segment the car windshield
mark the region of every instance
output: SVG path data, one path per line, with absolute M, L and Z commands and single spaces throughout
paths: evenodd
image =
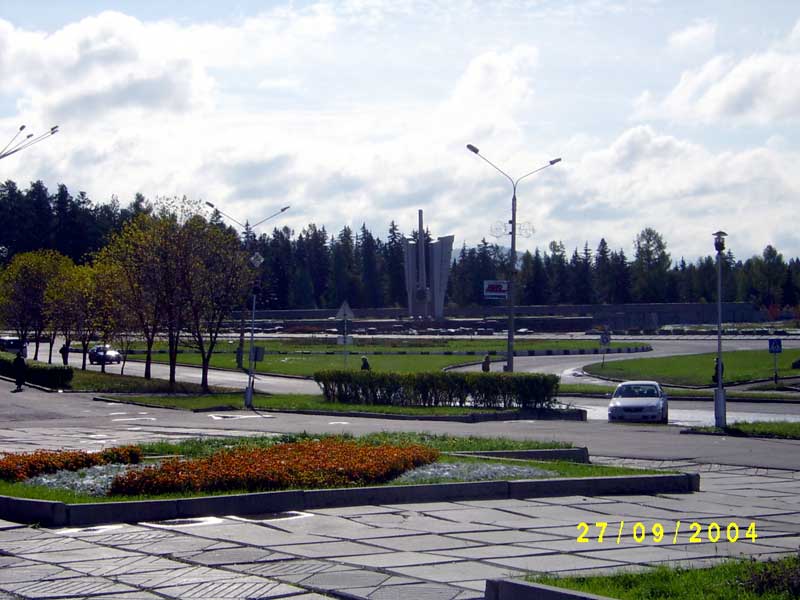
M 651 385 L 625 385 L 620 387 L 614 392 L 614 397 L 621 398 L 652 397 L 654 398 L 659 396 L 658 387 Z

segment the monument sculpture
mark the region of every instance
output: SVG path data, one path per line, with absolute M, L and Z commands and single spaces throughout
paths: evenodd
M 444 236 L 426 245 L 423 223 L 423 210 L 418 210 L 419 220 L 417 242 L 412 241 L 407 238 L 403 239 L 405 276 L 409 313 L 409 317 L 442 319 L 444 315 L 444 302 L 452 257 L 452 251 L 454 236 Z

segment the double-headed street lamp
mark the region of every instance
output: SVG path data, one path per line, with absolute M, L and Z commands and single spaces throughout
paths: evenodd
M 16 133 L 0 152 L 0 160 L 21 151 L 53 135 L 58 132 L 58 126 L 53 126 L 46 132 L 37 136 L 31 133 L 23 137 L 17 141 L 17 139 L 26 128 L 26 125 L 21 125 Z
M 255 320 L 256 298 L 256 291 L 254 285 L 252 299 L 252 315 L 250 345 L 248 367 L 248 384 L 245 393 L 245 408 L 252 408 L 252 400 L 254 392 L 255 350 L 254 342 Z M 240 226 L 244 230 L 248 229 L 248 226 L 243 224 L 234 218 L 222 211 L 211 202 L 205 202 L 206 205 L 218 212 Z M 262 219 L 250 227 L 251 229 L 281 214 L 290 208 L 290 206 L 285 206 L 274 213 Z M 264 258 L 256 251 L 250 258 L 251 264 L 257 269 L 263 262 Z M 243 320 L 242 318 L 242 329 L 243 327 Z
M 715 373 L 717 386 L 715 390 L 714 397 L 715 426 L 718 428 L 726 428 L 726 401 L 723 380 L 724 367 L 722 357 L 722 268 L 723 252 L 725 248 L 725 237 L 728 235 L 723 231 L 714 232 L 715 249 L 717 252 L 717 309 L 717 358 L 715 368 Z
M 507 357 L 505 370 L 512 373 L 514 369 L 514 338 L 515 330 L 514 284 L 517 270 L 516 259 L 516 191 L 518 183 L 528 177 L 561 161 L 561 157 L 553 159 L 546 164 L 522 176 L 515 180 L 489 160 L 479 153 L 479 148 L 469 143 L 467 149 L 477 155 L 508 179 L 512 185 L 512 210 L 510 223 L 511 227 L 510 273 L 508 279 L 508 294 L 507 298 L 508 316 Z

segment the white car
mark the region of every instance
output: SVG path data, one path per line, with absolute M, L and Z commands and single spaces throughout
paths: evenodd
M 608 421 L 647 421 L 668 424 L 668 401 L 666 395 L 658 382 L 652 381 L 628 381 L 619 384 L 612 395 L 608 410 Z

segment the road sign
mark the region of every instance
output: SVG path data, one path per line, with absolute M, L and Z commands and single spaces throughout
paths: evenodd
M 483 294 L 485 299 L 507 299 L 508 296 L 509 282 L 505 280 L 484 280 L 484 289 Z
M 264 359 L 265 350 L 264 347 L 254 346 L 250 348 L 250 360 L 254 362 L 262 362 Z
M 611 336 L 610 332 L 607 331 L 603 331 L 600 336 L 600 343 L 605 346 L 609 345 L 611 341 Z
M 774 354 L 778 354 L 782 352 L 782 339 L 768 339 L 769 347 L 769 353 Z
M 347 301 L 345 300 L 342 304 L 338 312 L 337 313 L 336 318 L 342 320 L 354 320 L 354 314 Z

